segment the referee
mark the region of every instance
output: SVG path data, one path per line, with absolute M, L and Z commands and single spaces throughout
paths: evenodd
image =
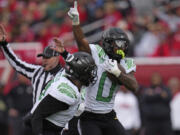
M 6 40 L 6 38 L 7 34 L 3 25 L 0 25 L 0 45 L 6 58 L 14 69 L 19 73 L 23 75 L 28 78 L 31 82 L 33 89 L 33 104 L 35 104 L 37 102 L 40 95 L 45 86 L 61 69 L 62 68 L 59 62 L 59 54 L 60 54 L 65 58 L 66 58 L 68 54 L 61 46 L 61 42 L 58 38 L 54 38 L 54 40 L 53 40 L 56 45 L 56 50 L 58 50 L 58 52 L 53 49 L 52 48 L 51 46 L 47 46 L 44 50 L 42 54 L 38 54 L 38 57 L 42 57 L 42 65 L 36 65 L 25 62 L 18 58 L 12 50 L 9 43 Z

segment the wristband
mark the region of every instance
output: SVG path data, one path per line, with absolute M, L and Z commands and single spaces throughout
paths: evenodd
M 68 54 L 69 53 L 65 50 L 61 53 L 60 54 L 65 60 L 67 58 Z
M 5 46 L 9 43 L 5 40 L 2 41 L 0 41 L 0 45 Z

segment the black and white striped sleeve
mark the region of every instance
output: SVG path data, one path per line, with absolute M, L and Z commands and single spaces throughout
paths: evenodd
M 10 46 L 10 44 L 6 44 L 8 45 L 4 45 L 2 48 L 4 54 L 6 58 L 9 62 L 10 64 L 16 71 L 25 76 L 29 79 L 31 80 L 36 70 L 36 68 L 37 70 L 40 66 L 32 64 L 30 64 L 26 62 L 23 61 L 17 57 L 13 51 Z

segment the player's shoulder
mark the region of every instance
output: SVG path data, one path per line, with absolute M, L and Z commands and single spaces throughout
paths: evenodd
M 89 45 L 92 50 L 96 50 L 97 52 L 102 51 L 104 51 L 102 47 L 98 44 L 89 44 Z
M 48 89 L 50 90 L 49 93 L 50 95 L 57 99 L 70 105 L 72 105 L 80 101 L 80 94 L 77 87 L 67 78 L 66 77 L 62 77 L 57 81 L 56 81 L 53 83 L 51 88 Z
M 136 65 L 133 58 L 125 58 L 123 59 L 122 59 L 120 63 L 125 69 L 126 73 L 129 73 L 133 71 L 134 73 L 136 70 Z
M 91 51 L 92 55 L 95 59 L 95 61 L 100 61 L 98 62 L 103 63 L 105 59 L 106 56 L 107 58 L 107 55 L 104 50 L 100 45 L 96 44 L 90 44 Z
M 54 82 L 56 82 L 60 80 L 66 79 L 65 74 L 65 70 L 63 69 L 61 70 L 56 74 L 54 78 Z
M 132 67 L 136 66 L 136 65 L 133 58 L 125 58 L 123 59 L 128 68 L 132 68 Z
M 61 71 L 63 72 L 57 72 L 59 73 L 55 76 L 54 81 L 54 83 L 56 83 L 58 87 L 59 90 L 60 88 L 72 90 L 72 91 L 77 88 L 67 77 L 66 72 L 65 74 L 65 70 Z
M 79 93 L 75 87 L 74 87 L 72 83 L 69 83 L 67 80 L 66 82 L 62 82 L 57 86 L 57 90 L 61 93 L 71 98 L 77 99 L 79 95 Z
M 58 77 L 60 76 L 55 76 L 57 77 L 53 79 L 51 83 L 48 84 L 52 86 L 49 86 L 50 91 L 49 92 L 49 93 L 58 99 L 62 99 L 63 97 L 64 101 L 66 98 L 66 100 L 70 99 L 74 101 L 78 99 L 79 99 L 80 95 L 79 91 L 78 90 L 77 86 L 75 86 L 65 75 L 64 77 L 61 73 L 60 78 Z

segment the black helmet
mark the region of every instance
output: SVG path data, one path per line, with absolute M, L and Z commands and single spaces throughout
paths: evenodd
M 102 37 L 102 46 L 107 55 L 112 59 L 114 59 L 118 61 L 119 63 L 120 61 L 123 57 L 122 54 L 114 53 L 113 48 L 114 50 L 114 46 L 113 44 L 114 42 L 117 46 L 118 47 L 123 47 L 124 49 L 124 53 L 123 55 L 126 55 L 128 51 L 129 41 L 129 40 L 126 34 L 119 28 L 111 28 L 109 29 L 104 31 Z
M 96 82 L 97 78 L 97 66 L 96 66 L 94 61 L 91 55 L 85 52 L 77 52 L 69 56 L 66 60 L 65 70 L 66 72 L 69 76 L 74 78 L 75 79 L 79 80 L 82 84 L 82 85 L 89 86 L 90 84 L 94 84 Z

